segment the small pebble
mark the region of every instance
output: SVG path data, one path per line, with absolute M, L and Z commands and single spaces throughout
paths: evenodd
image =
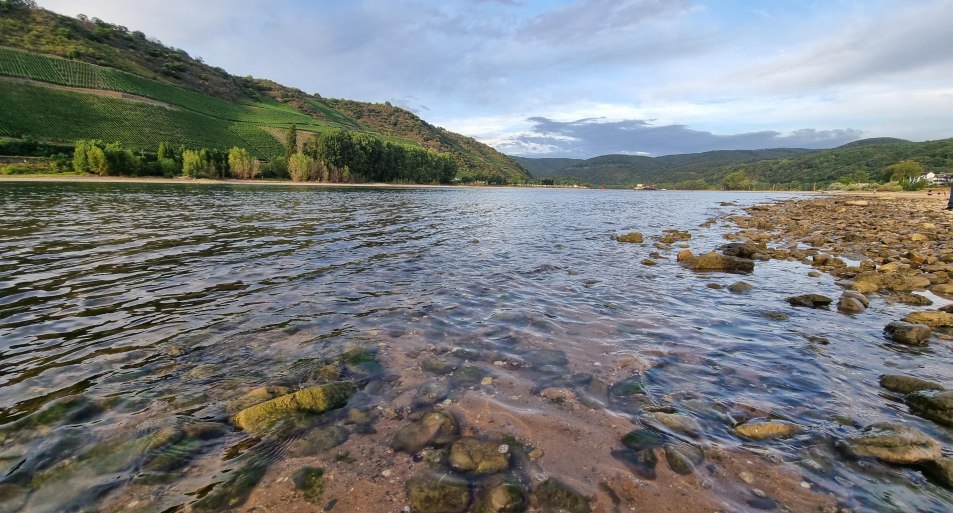
M 744 471 L 740 473 L 739 472 L 739 477 L 745 482 L 749 484 L 753 483 L 755 479 L 754 475 L 749 472 L 745 471 Z
M 386 469 L 382 471 L 381 475 L 386 478 L 386 477 L 390 477 L 393 473 L 394 472 L 390 469 Z
M 493 378 L 489 376 L 485 376 L 481 381 L 481 385 L 487 386 L 492 385 L 493 381 Z
M 811 488 L 811 484 L 805 481 L 802 481 L 800 484 L 801 487 L 805 489 L 809 489 Z
M 758 489 L 752 489 L 751 491 L 755 496 L 763 498 L 766 497 L 766 493 L 762 490 Z

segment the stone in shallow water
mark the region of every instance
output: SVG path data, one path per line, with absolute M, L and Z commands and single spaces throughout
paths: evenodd
M 888 374 L 881 376 L 879 383 L 881 387 L 893 392 L 904 394 L 908 394 L 924 390 L 936 390 L 941 391 L 945 388 L 938 384 L 910 376 Z
M 804 295 L 794 296 L 787 298 L 788 303 L 796 307 L 802 307 L 817 308 L 821 309 L 826 308 L 834 301 L 831 298 L 820 294 L 802 294 Z
M 324 490 L 324 484 L 323 480 L 324 470 L 320 468 L 304 467 L 294 474 L 292 479 L 296 489 L 302 493 L 302 497 L 309 503 L 317 504 L 321 501 Z
M 647 421 L 658 423 L 668 428 L 693 436 L 699 436 L 702 432 L 702 427 L 695 419 L 681 414 L 673 414 L 658 412 L 646 414 L 644 417 Z
M 348 439 L 349 435 L 347 429 L 338 424 L 332 424 L 330 425 L 316 427 L 294 442 L 289 447 L 289 452 L 296 456 L 313 456 L 326 452 L 343 443 Z
M 645 386 L 641 375 L 638 375 L 631 378 L 613 384 L 610 390 L 611 394 L 622 397 L 627 397 L 644 394 L 646 393 Z
M 639 232 L 632 232 L 625 234 L 621 235 L 613 236 L 614 239 L 619 242 L 634 243 L 643 243 L 644 239 L 643 235 Z
M 521 513 L 527 509 L 528 502 L 525 490 L 519 483 L 511 480 L 504 480 L 500 482 L 491 484 L 481 493 L 477 499 L 472 513 Z
M 795 424 L 789 422 L 777 420 L 752 420 L 739 425 L 734 428 L 735 433 L 750 439 L 758 441 L 773 438 L 781 438 L 790 436 L 795 433 L 801 431 L 801 427 Z
M 252 458 L 241 468 L 227 474 L 226 480 L 218 484 L 206 495 L 192 505 L 192 511 L 222 511 L 239 506 L 245 502 L 253 489 L 262 478 L 267 470 L 267 466 L 264 461 L 258 458 Z
M 953 427 L 953 391 L 945 391 L 923 390 L 907 395 L 904 400 L 910 407 L 912 413 L 919 416 L 949 427 Z
M 688 269 L 699 272 L 715 272 L 748 273 L 753 272 L 754 268 L 754 261 L 738 257 L 721 255 L 712 252 L 706 254 L 688 257 L 681 261 L 681 264 Z
M 426 474 L 412 479 L 407 482 L 407 489 L 411 510 L 417 513 L 461 513 L 467 510 L 470 502 L 470 492 L 468 483 L 464 480 L 449 474 L 442 473 L 438 474 Z
M 591 508 L 587 499 L 566 485 L 559 481 L 554 479 L 549 479 L 538 487 L 535 492 L 538 504 L 536 509 L 540 513 L 591 513 Z
M 423 383 L 418 387 L 413 399 L 413 403 L 415 407 L 429 406 L 441 401 L 449 395 L 450 387 L 448 383 L 442 382 Z
M 414 454 L 430 445 L 444 445 L 459 437 L 459 425 L 453 415 L 448 413 L 433 411 L 426 414 L 418 421 L 403 427 L 395 434 L 390 446 L 396 451 Z
M 502 472 L 508 468 L 510 453 L 506 446 L 492 442 L 486 442 L 470 437 L 466 437 L 452 444 L 450 448 L 449 463 L 454 470 L 481 475 L 492 474 Z
M 459 368 L 463 363 L 463 359 L 455 356 L 447 355 L 438 355 L 424 359 L 421 363 L 421 367 L 425 370 L 437 374 L 448 374 Z
M 933 301 L 923 296 L 910 293 L 894 293 L 887 297 L 888 302 L 895 302 L 912 306 L 929 306 L 933 304 Z
M 317 414 L 344 406 L 352 395 L 356 392 L 356 386 L 351 382 L 341 381 L 308 388 L 270 400 L 245 409 L 236 414 L 233 420 L 237 426 L 247 431 L 255 433 L 265 432 L 290 414 L 298 412 Z
M 451 376 L 451 382 L 453 386 L 460 387 L 470 386 L 480 384 L 485 376 L 487 376 L 487 372 L 481 368 L 476 366 L 467 365 L 456 370 Z
M 665 443 L 665 437 L 659 432 L 647 429 L 636 429 L 623 436 L 621 442 L 627 447 L 634 450 L 648 449 L 662 447 Z
M 663 448 L 666 460 L 670 469 L 674 472 L 681 475 L 687 475 L 693 473 L 695 466 L 701 463 L 704 459 L 701 451 L 694 447 L 684 444 L 666 444 Z
M 935 460 L 940 457 L 940 446 L 936 441 L 918 430 L 903 425 L 887 423 L 880 423 L 865 427 L 859 435 L 841 440 L 838 445 L 847 455 L 854 457 L 872 457 L 888 463 L 908 465 Z
M 903 320 L 909 323 L 926 325 L 933 328 L 942 327 L 953 327 L 953 313 L 942 311 L 922 311 L 910 313 Z
M 925 345 L 932 334 L 931 328 L 926 325 L 900 321 L 894 321 L 885 326 L 884 333 L 892 340 L 896 342 L 908 345 Z
M 744 281 L 739 281 L 729 286 L 729 291 L 736 294 L 740 294 L 749 292 L 753 289 L 752 285 Z
M 942 457 L 934 461 L 924 464 L 923 469 L 926 475 L 945 488 L 953 489 L 953 458 Z

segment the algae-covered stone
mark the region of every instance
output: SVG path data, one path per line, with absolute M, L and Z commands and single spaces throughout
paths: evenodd
M 521 513 L 527 509 L 528 502 L 525 490 L 519 483 L 509 480 L 502 480 L 504 481 L 492 484 L 484 489 L 479 495 L 472 510 L 473 513 Z
M 749 292 L 753 289 L 752 285 L 744 281 L 740 281 L 735 283 L 728 287 L 729 291 L 736 294 L 741 294 Z
M 210 511 L 217 512 L 242 505 L 247 499 L 253 489 L 260 481 L 267 470 L 267 466 L 264 461 L 258 458 L 252 458 L 243 467 L 227 474 L 227 479 L 217 485 L 206 495 L 192 505 L 192 511 Z
M 915 429 L 902 425 L 887 423 L 880 423 L 865 427 L 858 436 L 848 438 L 841 441 L 839 447 L 847 454 L 854 457 L 872 457 L 888 463 L 899 464 L 915 464 L 935 460 L 940 457 L 940 446 L 935 440 Z
M 621 462 L 631 471 L 636 475 L 644 479 L 653 480 L 657 477 L 656 469 L 658 462 L 658 458 L 653 447 L 639 450 L 614 450 L 610 453 L 612 457 Z
M 395 434 L 390 446 L 396 451 L 404 452 L 412 454 L 416 453 L 430 445 L 444 445 L 453 441 L 459 436 L 459 425 L 451 413 L 433 411 L 427 413 L 418 421 L 403 427 Z
M 487 372 L 478 366 L 467 365 L 458 369 L 451 375 L 451 384 L 458 387 L 470 386 L 478 384 L 487 376 Z
M 702 426 L 694 419 L 681 414 L 674 413 L 672 414 L 660 412 L 646 414 L 644 418 L 649 421 L 660 424 L 670 429 L 684 433 L 693 436 L 699 436 L 702 432 Z
M 800 426 L 786 421 L 774 420 L 759 421 L 749 421 L 739 425 L 734 428 L 735 433 L 750 439 L 758 441 L 773 438 L 781 438 L 789 436 L 800 431 Z
M 239 412 L 234 418 L 235 424 L 246 431 L 255 432 L 261 432 L 266 431 L 285 416 L 295 412 L 303 412 L 317 414 L 344 406 L 357 389 L 353 382 L 341 381 L 312 387 L 279 397 L 245 409 Z
M 688 269 L 699 272 L 715 272 L 748 273 L 753 272 L 754 268 L 754 261 L 738 257 L 722 255 L 712 252 L 706 254 L 689 257 L 681 261 L 681 264 Z
M 333 424 L 325 426 L 320 426 L 313 429 L 292 443 L 289 447 L 289 452 L 296 456 L 314 456 L 328 451 L 344 443 L 349 438 L 349 433 L 346 428 L 338 424 Z
M 695 466 L 701 463 L 704 459 L 701 451 L 694 447 L 684 444 L 666 444 L 663 448 L 666 460 L 670 469 L 674 472 L 681 475 L 687 475 L 693 473 Z
M 906 322 L 926 325 L 933 328 L 942 327 L 953 327 L 953 313 L 941 311 L 921 311 L 911 313 L 904 318 Z
M 615 236 L 615 240 L 619 242 L 634 243 L 643 243 L 644 239 L 643 235 L 639 232 L 631 232 L 626 234 Z
M 295 473 L 293 477 L 293 482 L 297 490 L 301 493 L 304 500 L 310 503 L 316 504 L 320 502 L 322 498 L 324 490 L 324 481 L 323 483 L 324 468 L 304 467 Z
M 787 298 L 788 303 L 797 307 L 822 308 L 826 308 L 833 302 L 832 298 L 819 294 L 815 294 L 805 294 Z
M 507 446 L 491 442 L 485 442 L 475 438 L 467 437 L 453 443 L 450 448 L 449 463 L 452 468 L 459 471 L 482 475 L 492 474 L 504 471 L 508 468 L 510 453 Z
M 629 397 L 639 395 L 644 395 L 646 392 L 642 376 L 637 375 L 623 381 L 617 382 L 610 387 L 610 393 L 617 396 L 624 397 Z
M 461 513 L 467 510 L 470 502 L 470 490 L 467 482 L 450 474 L 428 474 L 416 477 L 407 482 L 408 497 L 412 511 L 418 513 Z
M 591 508 L 587 499 L 571 488 L 559 481 L 554 479 L 549 479 L 540 485 L 535 492 L 537 499 L 537 511 L 541 513 L 591 513 Z
M 910 407 L 912 413 L 949 427 L 953 427 L 953 391 L 945 391 L 923 390 L 907 395 L 904 400 Z
M 450 387 L 448 383 L 442 382 L 432 382 L 419 385 L 413 399 L 413 403 L 415 407 L 430 406 L 446 398 L 450 392 Z
M 647 429 L 636 429 L 623 436 L 621 440 L 624 445 L 629 448 L 635 450 L 649 449 L 661 447 L 665 444 L 665 437 L 659 432 Z
M 925 345 L 932 334 L 931 328 L 927 325 L 901 321 L 893 321 L 884 327 L 884 333 L 892 340 L 896 342 L 908 345 Z
M 942 486 L 953 490 L 953 458 L 942 457 L 934 461 L 925 463 L 923 469 L 926 475 Z
M 941 391 L 945 388 L 936 383 L 909 376 L 888 374 L 881 376 L 879 383 L 882 388 L 902 394 L 908 394 L 924 390 L 936 390 Z
M 226 408 L 229 413 L 233 414 L 245 409 L 281 396 L 289 394 L 293 391 L 287 387 L 281 386 L 264 386 L 250 390 L 238 398 L 226 403 Z

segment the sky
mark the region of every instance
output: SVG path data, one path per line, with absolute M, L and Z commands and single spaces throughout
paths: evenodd
M 953 136 L 953 0 L 313 0 L 39 0 L 40 6 L 71 16 L 81 13 L 138 30 L 237 75 L 255 75 L 327 97 L 391 103 L 407 108 L 431 123 L 475 138 L 513 156 L 586 158 L 610 153 L 661 155 L 715 150 L 785 147 L 828 148 L 866 137 L 897 137 L 920 141 Z

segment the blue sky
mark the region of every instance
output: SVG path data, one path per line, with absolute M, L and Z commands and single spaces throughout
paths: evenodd
M 894 136 L 923 141 L 953 136 L 953 0 L 761 0 L 544 0 L 354 0 L 350 1 L 186 0 L 40 0 L 42 6 L 71 16 L 81 13 L 141 31 L 235 74 L 264 77 L 323 96 L 394 103 L 414 111 L 428 121 L 486 142 L 511 155 L 585 157 L 611 153 L 658 155 L 724 149 L 752 149 L 770 147 L 831 147 L 864 137 Z

